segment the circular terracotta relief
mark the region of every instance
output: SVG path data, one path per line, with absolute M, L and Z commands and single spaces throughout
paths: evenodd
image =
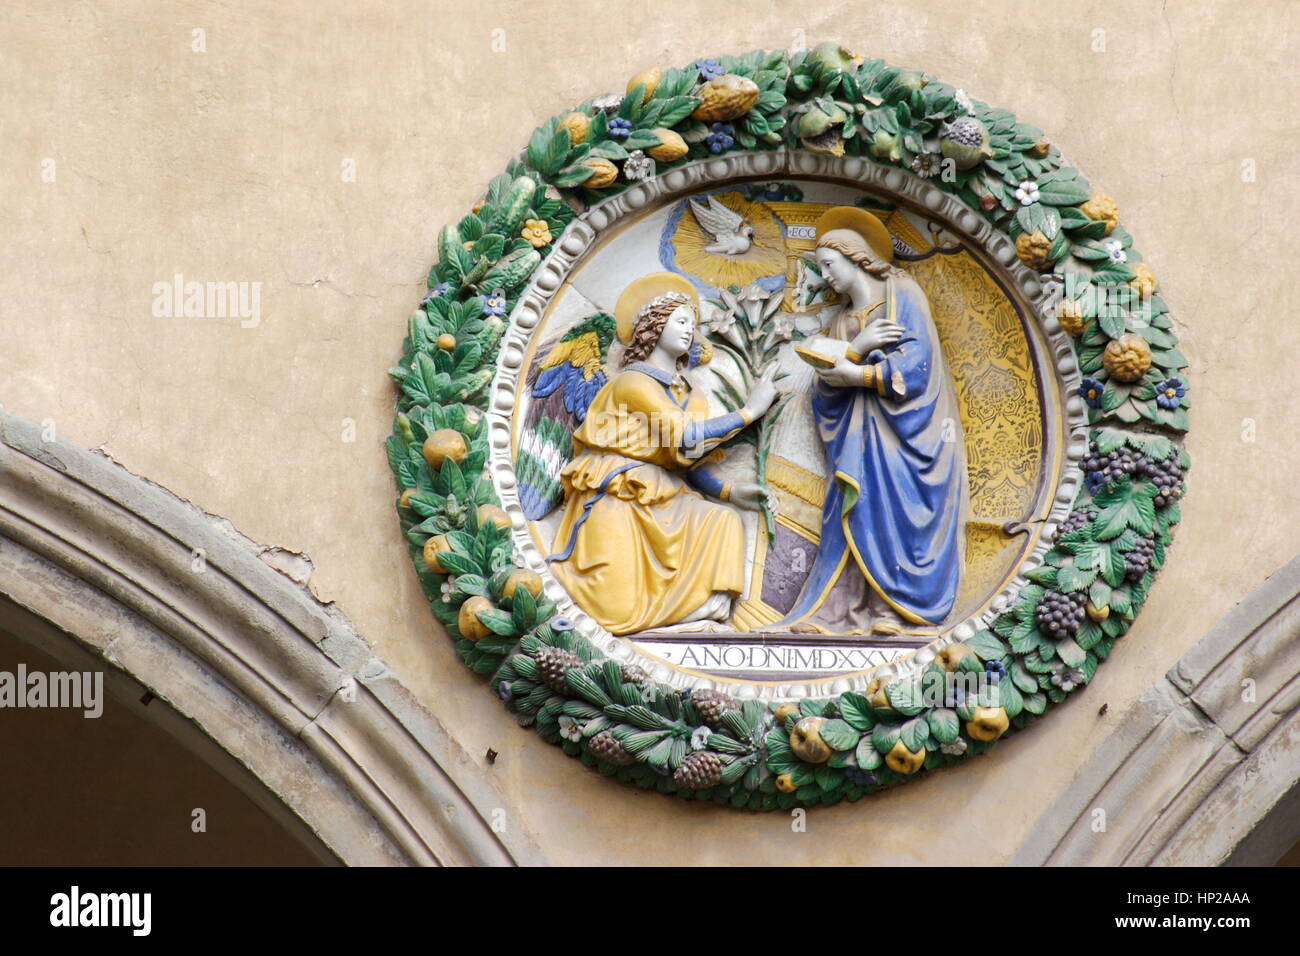
M 1185 471 L 1186 367 L 1152 271 L 1134 250 L 1112 200 L 1091 188 L 1040 132 L 944 83 L 824 44 L 809 53 L 758 52 L 638 75 L 623 96 L 599 97 L 548 120 L 470 214 L 442 231 L 426 298 L 411 318 L 397 378 L 402 394 L 388 457 L 400 483 L 400 522 L 434 611 L 464 657 L 520 719 L 585 762 L 634 784 L 757 809 L 854 798 L 983 749 L 1083 687 L 1133 622 L 1168 545 Z

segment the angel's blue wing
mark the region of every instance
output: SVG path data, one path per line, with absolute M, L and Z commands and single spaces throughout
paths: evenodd
M 527 379 L 530 401 L 516 459 L 516 472 L 521 503 L 527 519 L 538 520 L 551 512 L 564 498 L 559 475 L 573 457 L 572 435 L 584 419 L 594 397 L 609 379 L 604 366 L 616 325 L 614 318 L 606 313 L 597 313 L 577 325 L 558 340 L 549 343 L 538 351 L 545 356 L 531 371 Z

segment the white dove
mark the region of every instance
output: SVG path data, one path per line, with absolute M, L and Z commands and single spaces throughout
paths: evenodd
M 746 253 L 752 245 L 754 234 L 753 227 L 747 223 L 741 215 L 722 204 L 713 196 L 709 196 L 707 206 L 693 199 L 689 205 L 698 225 L 715 240 L 704 248 L 706 252 L 736 256 Z

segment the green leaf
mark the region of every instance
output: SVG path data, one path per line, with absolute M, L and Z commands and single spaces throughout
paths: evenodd
M 913 716 L 921 712 L 924 708 L 918 683 L 912 680 L 896 680 L 886 685 L 886 696 L 891 706 L 903 716 Z
M 901 736 L 901 728 L 898 724 L 879 723 L 873 730 L 871 736 L 872 743 L 877 751 L 882 754 L 888 753 Z
M 900 736 L 905 746 L 913 752 L 923 749 L 930 732 L 930 726 L 925 717 L 917 717 L 902 725 Z
M 839 718 L 826 721 L 820 728 L 820 733 L 823 740 L 832 750 L 841 751 L 853 750 L 857 745 L 861 736 L 860 732 L 844 720 Z
M 947 708 L 937 708 L 928 715 L 928 722 L 935 739 L 942 743 L 952 743 L 960 733 L 960 721 L 955 711 Z
M 1058 579 L 1058 587 L 1062 592 L 1069 593 L 1081 590 L 1090 586 L 1097 576 L 1097 572 L 1094 568 L 1086 570 L 1071 566 L 1061 567 Z
M 513 619 L 511 615 L 499 609 L 491 609 L 477 612 L 476 616 L 481 623 L 495 633 L 505 636 L 510 636 L 516 633 Z M 446 555 L 440 555 L 440 560 Z
M 872 736 L 864 736 L 860 741 L 855 752 L 855 759 L 859 768 L 865 770 L 874 770 L 880 767 L 883 762 L 882 754 L 877 750 Z
M 1067 638 L 1056 643 L 1057 652 L 1063 663 L 1071 667 L 1077 667 L 1081 665 L 1085 657 L 1085 652 L 1075 641 Z
M 856 730 L 864 732 L 870 731 L 875 725 L 874 712 L 869 702 L 862 695 L 852 692 L 846 692 L 839 697 L 839 707 L 843 720 Z

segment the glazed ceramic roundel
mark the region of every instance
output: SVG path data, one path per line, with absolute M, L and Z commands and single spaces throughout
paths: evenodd
M 849 800 L 983 750 L 1083 688 L 1129 630 L 1165 557 L 1186 474 L 1187 380 L 1155 274 L 1133 247 L 1113 200 L 1090 186 L 1041 132 L 945 83 L 825 44 L 807 52 L 761 51 L 638 74 L 623 95 L 597 96 L 546 122 L 467 216 L 443 229 L 427 295 L 408 323 L 389 460 L 398 480 L 400 524 L 431 607 L 470 669 L 484 676 L 517 719 L 592 767 L 636 785 L 756 810 Z

